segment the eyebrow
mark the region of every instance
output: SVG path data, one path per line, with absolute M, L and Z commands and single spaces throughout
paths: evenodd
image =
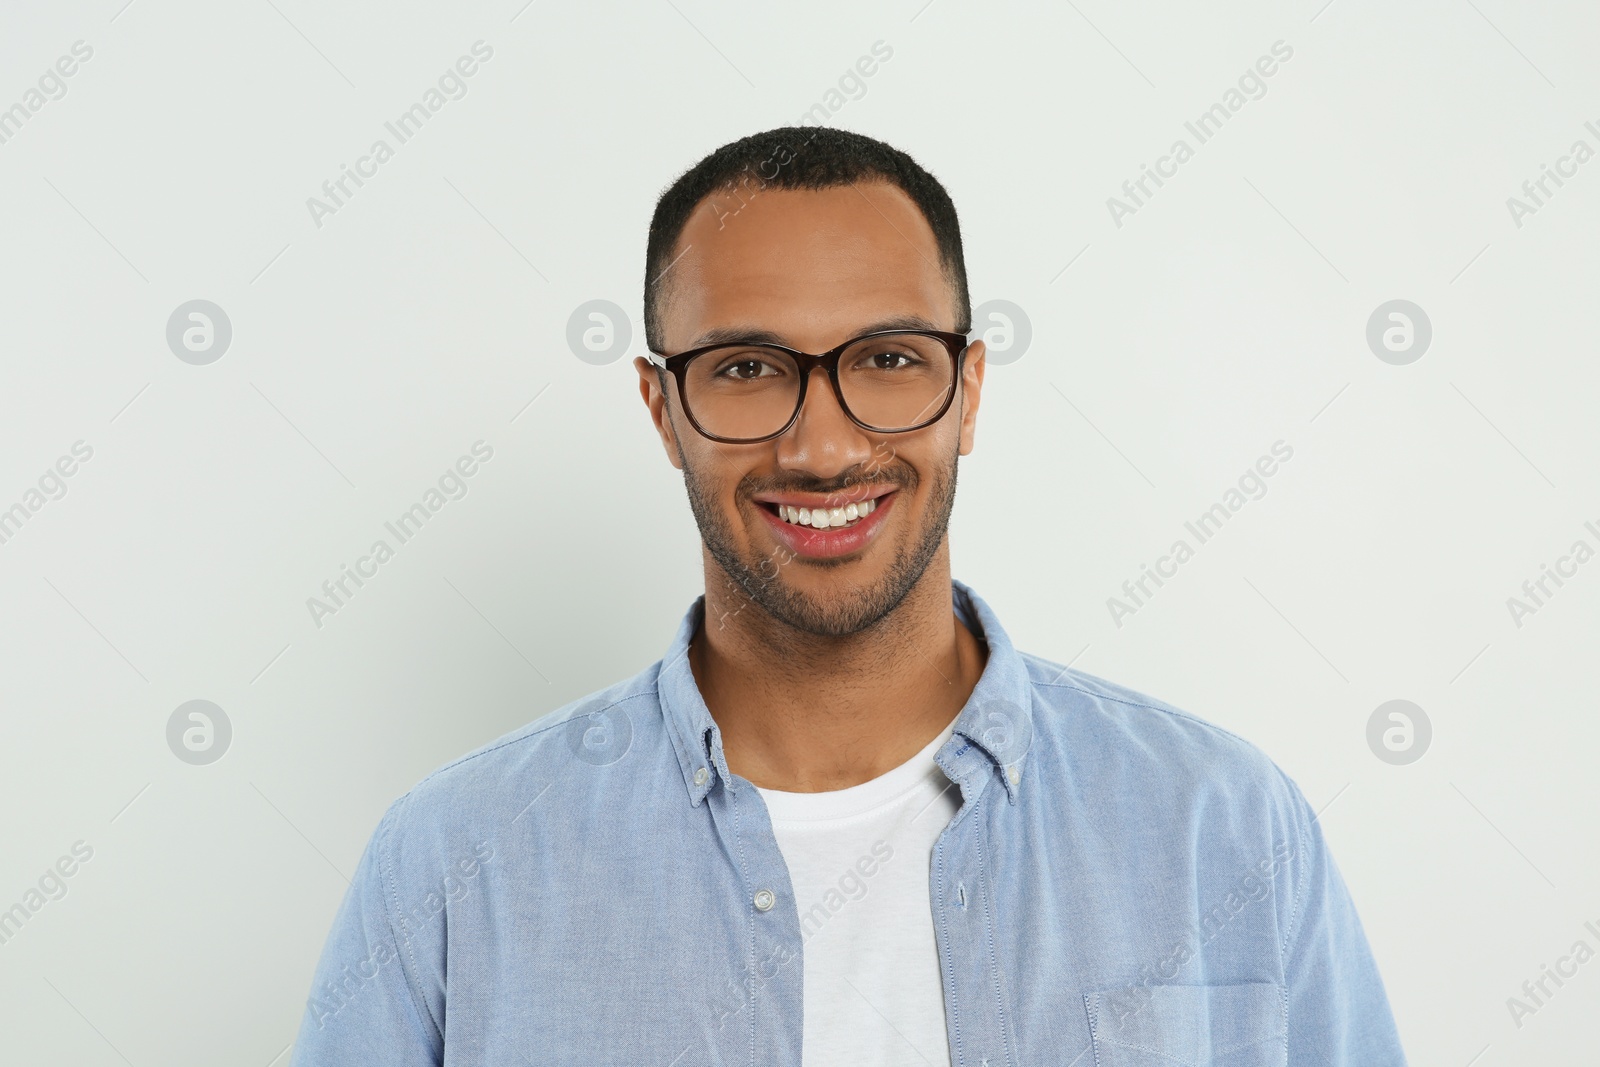
M 787 337 L 774 331 L 752 326 L 723 326 L 706 331 L 688 346 L 689 350 L 710 345 L 738 343 L 757 344 L 774 344 L 792 348 L 796 347 Z M 871 323 L 852 333 L 851 338 L 869 333 L 892 330 L 923 330 L 943 332 L 943 327 L 920 315 L 910 314 L 881 320 Z

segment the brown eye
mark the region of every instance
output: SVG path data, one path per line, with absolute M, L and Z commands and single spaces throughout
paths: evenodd
M 747 382 L 781 376 L 784 372 L 781 355 L 761 350 L 746 349 L 725 353 L 715 362 L 715 369 L 711 371 L 711 379 L 720 382 Z
M 896 346 L 889 346 L 876 351 L 863 354 L 857 361 L 855 365 L 857 369 L 879 372 L 901 371 L 927 363 L 922 355 L 917 352 Z

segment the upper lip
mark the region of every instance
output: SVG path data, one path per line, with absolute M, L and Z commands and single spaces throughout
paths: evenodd
M 800 508 L 841 508 L 849 504 L 880 498 L 897 490 L 899 486 L 887 485 L 867 485 L 832 493 L 821 494 L 813 493 L 758 493 L 752 498 L 758 502 Z

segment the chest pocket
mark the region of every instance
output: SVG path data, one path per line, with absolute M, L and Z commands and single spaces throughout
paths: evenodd
M 1096 1067 L 1284 1067 L 1287 1061 L 1285 988 L 1271 983 L 1198 986 L 1156 985 L 1132 992 L 1125 988 L 1085 993 Z

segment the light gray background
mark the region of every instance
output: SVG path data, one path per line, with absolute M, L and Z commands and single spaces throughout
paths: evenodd
M 964 461 L 952 532 L 955 572 L 994 604 L 1019 646 L 1167 699 L 1251 739 L 1289 771 L 1313 802 L 1360 908 L 1414 1064 L 1579 1064 L 1596 1055 L 1600 962 L 1590 962 L 1519 1029 L 1505 1002 L 1600 921 L 1594 684 L 1600 561 L 1590 561 L 1519 628 L 1505 602 L 1600 521 L 1594 416 L 1599 161 L 1591 161 L 1518 227 L 1506 201 L 1600 122 L 1592 5 L 1478 0 L 1023 5 L 950 0 L 757 6 L 678 0 L 614 4 L 138 0 L 62 6 L 33 1 L 0 12 L 0 108 L 14 104 L 80 39 L 94 56 L 0 148 L 0 509 L 15 504 L 81 438 L 94 456 L 0 548 L 0 909 L 14 905 L 80 839 L 95 853 L 0 951 L 0 1040 L 8 1063 L 282 1064 L 345 881 L 385 805 L 437 765 L 657 659 L 701 582 L 696 528 L 640 403 L 627 359 L 592 366 L 567 347 L 568 316 L 589 299 L 614 300 L 634 320 L 628 357 L 643 352 L 639 298 L 646 220 L 663 185 L 716 144 L 801 117 L 880 39 L 894 54 L 829 121 L 903 146 L 946 182 L 962 215 L 974 301 L 1011 300 L 1031 321 L 1031 347 L 989 374 L 975 453 Z M 494 459 L 320 629 L 305 604 L 480 438 Z M 1281 438 L 1294 456 L 1135 616 L 1115 626 L 1106 603 Z M 480 39 L 494 57 L 320 229 L 305 204 Z M 1107 203 L 1280 40 L 1294 57 L 1134 215 L 1114 225 Z M 1380 362 L 1365 342 L 1368 315 L 1391 299 L 1414 300 L 1432 321 L 1432 346 L 1410 366 Z M 165 342 L 171 312 L 194 298 L 215 301 L 232 320 L 232 346 L 209 366 L 180 362 Z M 1393 767 L 1367 747 L 1368 716 L 1388 699 L 1416 701 L 1434 726 L 1425 757 Z M 194 767 L 168 750 L 167 719 L 192 698 L 222 706 L 234 733 L 223 759 Z

